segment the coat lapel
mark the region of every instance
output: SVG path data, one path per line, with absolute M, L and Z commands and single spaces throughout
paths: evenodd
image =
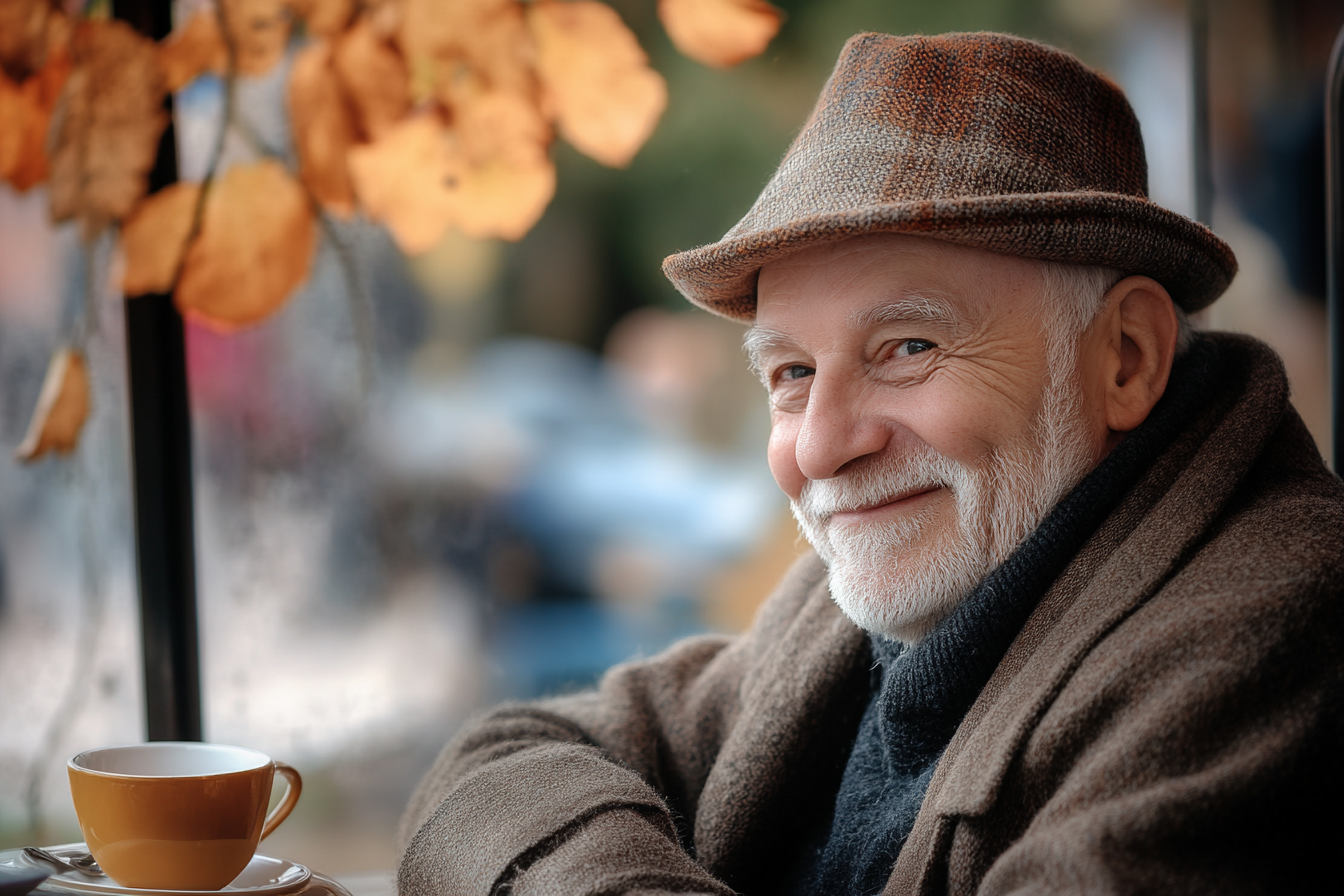
M 852 735 L 868 695 L 867 636 L 846 618 L 830 598 L 823 569 L 798 615 L 766 659 L 742 685 L 742 713 L 726 740 L 703 789 L 695 824 L 696 856 L 709 871 L 737 889 L 771 876 L 781 863 L 775 845 L 789 841 L 807 814 L 809 804 L 835 798 L 833 788 L 827 793 L 830 765 Z M 833 785 L 838 787 L 843 755 Z

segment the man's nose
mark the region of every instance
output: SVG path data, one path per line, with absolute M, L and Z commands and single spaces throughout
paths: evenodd
M 828 479 L 840 474 L 851 461 L 879 452 L 889 443 L 891 432 L 885 422 L 867 411 L 862 386 L 838 377 L 826 378 L 817 373 L 809 393 L 808 402 L 795 445 L 796 462 L 801 473 L 809 480 Z

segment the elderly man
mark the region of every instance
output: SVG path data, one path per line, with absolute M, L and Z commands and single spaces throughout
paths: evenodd
M 1344 496 L 1290 405 L 1282 366 L 1266 347 L 1247 338 L 1191 334 L 1185 315 L 1213 301 L 1236 273 L 1232 252 L 1208 229 L 1148 202 L 1139 127 L 1119 90 L 1066 54 L 1026 40 L 986 34 L 904 38 L 867 34 L 849 41 L 817 107 L 754 208 L 721 242 L 669 258 L 664 269 L 691 302 L 750 324 L 745 344 L 770 396 L 769 464 L 815 551 L 792 570 L 744 636 L 691 638 L 659 657 L 614 668 L 593 693 L 500 708 L 474 723 L 447 748 L 408 808 L 399 883 L 402 894 L 727 894 L 1301 892 L 1328 879 L 1343 843 Z

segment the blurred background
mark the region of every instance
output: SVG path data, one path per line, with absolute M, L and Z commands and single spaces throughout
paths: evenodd
M 653 137 L 624 171 L 605 168 L 557 142 L 558 193 L 538 225 L 520 242 L 476 241 L 451 233 L 425 255 L 405 258 L 381 228 L 358 220 L 339 226 L 345 257 L 324 240 L 307 286 L 270 320 L 230 336 L 188 325 L 205 738 L 256 748 L 299 767 L 307 783 L 298 810 L 262 849 L 338 875 L 380 874 L 395 866 L 394 827 L 410 790 L 467 713 L 500 699 L 553 693 L 591 684 L 606 666 L 697 631 L 739 631 L 801 544 L 763 460 L 768 424 L 762 392 L 742 361 L 739 327 L 689 308 L 659 273 L 664 255 L 715 240 L 748 208 L 804 120 L 845 38 L 858 31 L 1004 30 L 1067 47 L 1123 84 L 1143 124 L 1154 200 L 1193 216 L 1190 24 L 1185 3 L 1129 0 L 776 0 L 789 17 L 764 55 L 727 71 L 711 70 L 673 51 L 648 0 L 611 0 L 669 83 L 669 106 Z M 0 458 L 0 847 L 78 840 L 63 761 L 79 749 L 143 739 L 144 719 L 136 596 L 119 259 L 109 238 L 86 247 L 71 226 L 51 227 L 42 188 L 22 194 L 0 185 L 0 445 L 20 443 L 48 361 L 87 295 L 95 300 L 89 351 L 95 409 L 74 455 L 25 466 Z M 1331 0 L 1219 0 L 1209 14 L 1214 228 L 1234 246 L 1243 270 L 1203 325 L 1252 333 L 1272 343 L 1286 359 L 1297 407 L 1328 454 L 1322 83 L 1344 6 Z M 202 77 L 176 97 L 182 177 L 201 175 L 223 97 L 218 79 Z M 273 146 L 288 144 L 282 66 L 267 77 L 240 80 L 241 116 Z M 373 330 L 360 329 L 359 294 L 371 299 Z

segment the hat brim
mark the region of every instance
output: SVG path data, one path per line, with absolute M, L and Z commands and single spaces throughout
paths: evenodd
M 1144 199 L 1117 193 L 1069 192 L 923 200 L 882 204 L 839 213 L 825 213 L 799 218 L 777 226 L 741 234 L 667 257 L 662 265 L 666 275 L 688 300 L 718 315 L 747 322 L 755 318 L 757 275 L 764 264 L 815 245 L 883 231 L 919 235 L 1013 256 L 1086 265 L 1106 265 L 1128 273 L 1148 275 L 1163 285 L 1181 308 L 1190 313 L 1206 307 L 1228 287 L 1238 268 L 1232 249 L 1205 226 Z

